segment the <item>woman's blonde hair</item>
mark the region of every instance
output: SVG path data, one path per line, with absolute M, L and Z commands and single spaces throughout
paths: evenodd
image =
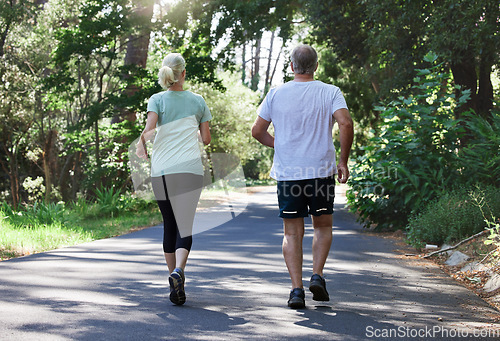
M 162 88 L 167 89 L 171 87 L 175 83 L 178 81 L 182 73 L 185 69 L 185 61 L 183 57 L 178 53 L 171 53 L 164 58 L 163 62 L 158 74 L 159 81 L 158 81 Z

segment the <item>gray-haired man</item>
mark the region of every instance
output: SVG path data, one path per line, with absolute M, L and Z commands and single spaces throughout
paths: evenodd
M 313 300 L 328 301 L 329 297 L 323 275 L 323 269 L 328 256 L 332 240 L 332 218 L 335 180 L 334 175 L 338 173 L 338 182 L 345 183 L 349 176 L 347 163 L 353 139 L 353 123 L 343 96 L 338 87 L 314 80 L 314 74 L 318 65 L 317 53 L 310 45 L 300 45 L 293 50 L 291 56 L 291 67 L 294 74 L 294 80 L 270 90 L 259 109 L 258 116 L 252 128 L 252 136 L 265 145 L 275 149 L 273 164 L 270 176 L 278 181 L 278 197 L 280 212 L 284 224 L 283 254 L 291 278 L 292 286 L 288 306 L 292 308 L 302 308 L 306 305 L 302 279 L 302 263 L 303 257 L 302 244 L 304 233 L 304 218 L 311 214 L 314 228 L 313 248 L 313 272 L 309 288 L 313 295 Z M 335 122 L 339 124 L 340 144 L 341 150 L 339 163 L 335 165 L 335 150 L 332 137 L 332 129 Z M 268 127 L 272 121 L 275 133 L 274 137 L 268 133 Z

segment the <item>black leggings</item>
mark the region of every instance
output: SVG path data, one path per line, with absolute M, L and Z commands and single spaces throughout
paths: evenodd
M 174 253 L 178 248 L 183 248 L 189 251 L 191 250 L 192 242 L 192 235 L 190 234 L 184 237 L 181 237 L 170 199 L 167 190 L 167 183 L 174 184 L 176 188 L 171 188 L 179 194 L 185 191 L 192 191 L 193 183 L 197 184 L 201 179 L 200 186 L 195 185 L 195 191 L 198 186 L 201 193 L 202 178 L 204 177 L 192 174 L 173 174 L 171 175 L 165 175 L 161 177 L 151 177 L 154 193 L 160 210 L 163 217 L 164 228 L 163 243 L 163 249 L 165 253 Z M 193 216 L 196 209 L 197 199 L 193 207 L 187 207 L 186 210 L 193 210 Z M 181 186 L 184 181 L 187 186 Z M 166 176 L 170 176 L 170 178 L 166 180 Z M 176 187 L 179 183 L 181 188 Z

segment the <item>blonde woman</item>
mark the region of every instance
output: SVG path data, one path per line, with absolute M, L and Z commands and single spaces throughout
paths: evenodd
M 199 141 L 199 135 L 206 146 L 210 143 L 211 137 L 208 122 L 211 118 L 211 113 L 202 97 L 189 91 L 183 89 L 186 73 L 184 57 L 177 53 L 171 53 L 165 57 L 158 75 L 160 84 L 165 90 L 152 96 L 148 102 L 146 126 L 137 145 L 136 153 L 139 157 L 147 159 L 147 153 L 144 141 L 151 137 L 157 128 L 156 136 L 153 144 L 151 162 L 151 178 L 156 199 L 164 220 L 163 250 L 169 271 L 170 297 L 171 302 L 177 305 L 185 304 L 186 298 L 184 288 L 185 278 L 184 271 L 192 243 L 192 229 L 194 216 L 203 184 L 203 166 L 201 160 L 201 151 Z

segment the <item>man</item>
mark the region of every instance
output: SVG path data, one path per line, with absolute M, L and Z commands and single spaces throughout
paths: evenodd
M 302 244 L 304 233 L 304 218 L 311 214 L 314 230 L 312 249 L 313 259 L 313 274 L 311 278 L 309 288 L 313 295 L 313 300 L 322 301 L 330 301 L 323 275 L 323 269 L 332 243 L 332 219 L 335 179 L 334 175 L 338 173 L 338 182 L 345 183 L 349 176 L 347 162 L 353 139 L 353 123 L 343 96 L 338 87 L 314 80 L 314 73 L 318 66 L 317 52 L 310 46 L 301 44 L 293 50 L 291 56 L 291 68 L 294 74 L 294 80 L 270 90 L 259 109 L 258 116 L 252 128 L 252 136 L 265 145 L 275 149 L 273 164 L 270 176 L 277 180 L 279 209 L 284 223 L 283 255 L 289 272 L 292 284 L 288 306 L 295 309 L 305 307 L 305 296 L 302 279 L 302 263 L 303 257 Z M 335 166 L 335 150 L 332 138 L 332 129 L 335 121 L 339 124 L 341 153 L 339 163 Z M 274 128 L 274 138 L 267 130 L 272 121 Z

